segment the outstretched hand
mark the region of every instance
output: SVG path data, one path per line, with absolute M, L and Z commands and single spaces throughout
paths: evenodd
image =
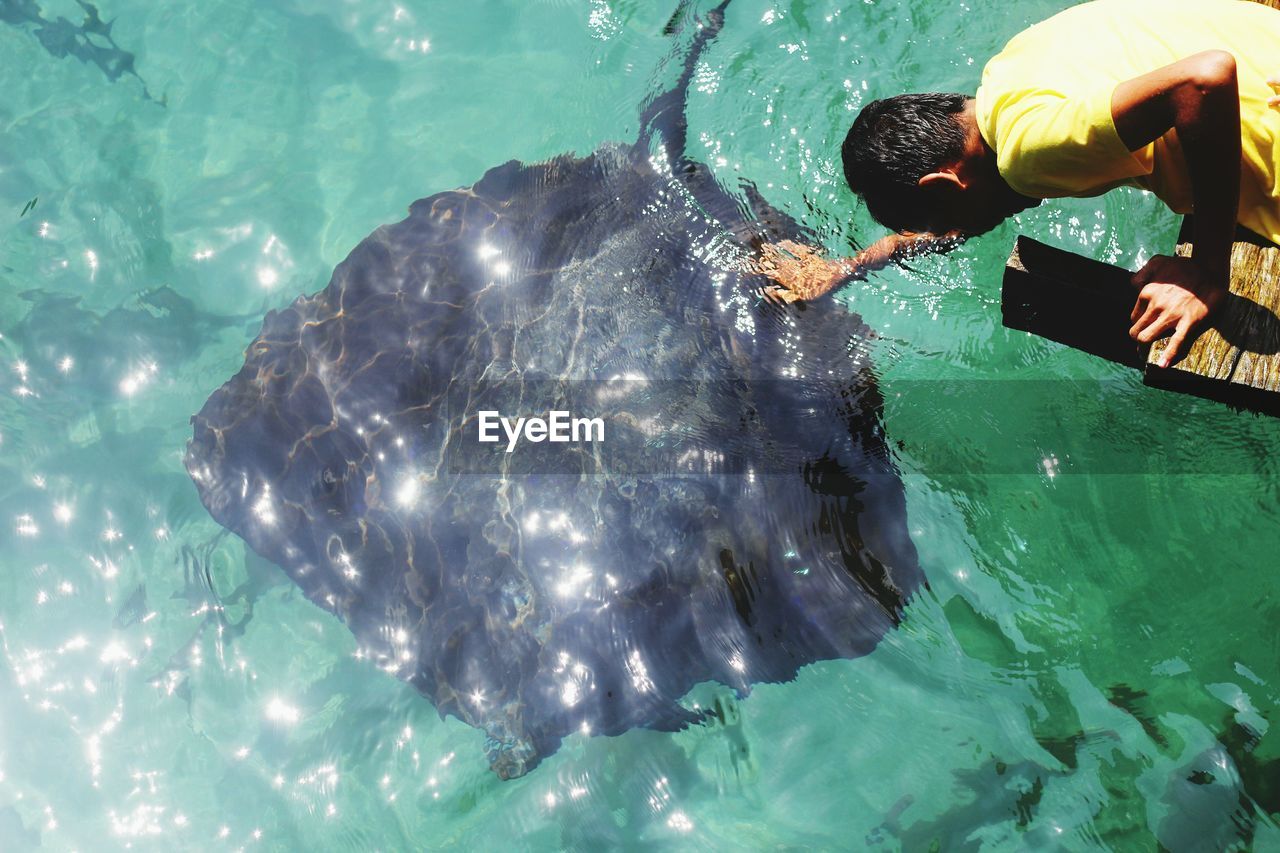
M 766 287 L 766 294 L 786 302 L 814 299 L 827 293 L 843 280 L 857 271 L 851 262 L 824 258 L 818 249 L 787 240 L 774 244 L 763 244 L 759 258 L 751 260 L 752 271 L 773 279 L 777 284 Z
M 1191 258 L 1156 255 L 1133 276 L 1132 283 L 1141 290 L 1131 316 L 1130 336 L 1139 343 L 1147 344 L 1172 331 L 1169 343 L 1161 354 L 1158 366 L 1167 367 L 1185 354 L 1193 340 L 1227 293 L 1225 281 L 1210 280 Z

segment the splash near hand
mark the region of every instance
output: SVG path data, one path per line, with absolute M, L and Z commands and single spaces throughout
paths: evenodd
M 856 273 L 857 269 L 847 261 L 826 258 L 815 248 L 788 240 L 774 244 L 763 244 L 759 258 L 750 261 L 749 270 L 775 280 L 776 284 L 766 288 L 766 294 L 786 302 L 815 299 L 827 293 L 846 278 Z

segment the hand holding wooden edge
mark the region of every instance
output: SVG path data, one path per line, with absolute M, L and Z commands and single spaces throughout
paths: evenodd
M 1280 416 L 1280 262 L 1280 247 L 1241 228 L 1232 247 L 1229 292 L 1211 317 L 1205 330 L 1191 343 L 1185 357 L 1167 366 L 1160 366 L 1169 338 L 1155 340 L 1149 348 L 1136 346 L 1129 334 L 1135 292 L 1129 270 L 1099 262 L 1019 236 L 1007 263 L 1002 296 L 1003 321 L 1006 327 L 1028 331 L 1143 371 L 1144 385 L 1203 397 L 1261 413 Z M 1176 255 L 1190 256 L 1191 217 L 1184 220 Z

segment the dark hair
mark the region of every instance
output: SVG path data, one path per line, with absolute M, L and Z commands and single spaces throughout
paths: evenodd
M 872 217 L 895 232 L 915 228 L 923 202 L 918 182 L 921 177 L 961 158 L 965 142 L 965 130 L 956 117 L 964 108 L 969 96 L 952 93 L 906 94 L 873 101 L 862 109 L 850 129 L 842 146 L 842 159 L 846 179 L 853 191 L 863 198 Z

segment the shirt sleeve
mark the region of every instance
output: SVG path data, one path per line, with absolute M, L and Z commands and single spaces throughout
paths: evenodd
M 1153 144 L 1131 153 L 1118 135 L 1110 109 L 1114 85 L 1104 84 L 1075 96 L 1048 89 L 1030 89 L 1003 94 L 995 116 L 995 146 L 1000 173 L 1015 191 L 1033 197 L 1092 196 L 1150 174 L 1153 169 Z

